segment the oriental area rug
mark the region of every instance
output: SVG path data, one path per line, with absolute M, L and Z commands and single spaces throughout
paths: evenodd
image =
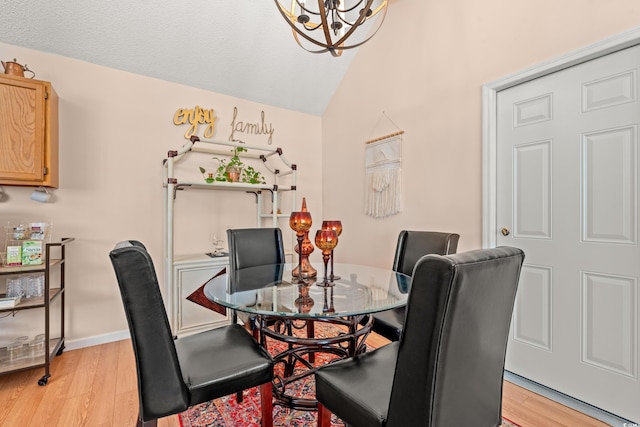
M 260 427 L 260 399 L 258 386 L 244 391 L 242 403 L 238 403 L 235 394 L 224 397 L 192 407 L 179 415 L 181 427 Z M 307 427 L 316 426 L 317 420 L 317 414 L 313 411 L 294 410 L 273 404 L 273 427 Z M 288 386 L 288 392 L 296 396 L 312 398 L 315 394 L 313 375 L 307 378 L 296 382 Z M 338 335 L 339 331 L 337 326 L 316 321 L 315 328 L 316 338 Z M 271 354 L 274 355 L 285 350 L 287 344 L 269 340 L 267 346 Z M 316 354 L 316 366 L 328 363 L 334 356 L 326 354 Z M 344 423 L 336 417 L 332 416 L 331 427 L 346 427 Z M 502 427 L 518 427 L 520 426 L 505 419 Z M 275 368 L 275 375 L 281 375 L 280 363 Z M 294 330 L 294 334 L 304 334 L 304 327 L 301 332 Z

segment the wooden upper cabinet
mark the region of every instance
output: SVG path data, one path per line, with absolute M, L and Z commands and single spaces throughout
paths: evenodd
M 12 185 L 58 187 L 58 97 L 50 82 L 0 74 L 0 185 Z

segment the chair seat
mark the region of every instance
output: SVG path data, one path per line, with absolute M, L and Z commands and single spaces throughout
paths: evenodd
M 392 341 L 399 341 L 402 332 L 406 310 L 405 307 L 400 307 L 395 309 L 385 311 L 373 314 L 374 320 L 374 328 L 375 332 Z
M 239 390 L 256 386 L 272 381 L 272 369 L 270 356 L 258 345 L 250 334 L 239 325 L 234 325 L 211 330 L 178 339 L 175 343 L 178 357 L 183 378 L 190 392 L 190 405 L 210 400 L 231 394 Z
M 361 426 L 382 427 L 386 421 L 393 382 L 399 343 L 395 342 L 351 359 L 325 366 L 315 373 L 317 399 L 333 413 L 340 414 L 342 419 L 345 423 Z M 365 378 L 372 375 L 376 378 Z M 375 383 L 375 387 L 370 386 Z

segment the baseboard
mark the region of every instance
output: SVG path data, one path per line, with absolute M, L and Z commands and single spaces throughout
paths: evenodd
M 504 379 L 508 381 L 547 398 L 606 423 L 614 427 L 625 427 L 638 426 L 634 422 L 619 417 L 606 411 L 564 394 L 511 372 L 505 370 L 504 375 Z
M 111 342 L 122 340 L 130 338 L 130 334 L 128 329 L 122 331 L 86 338 L 75 340 L 65 340 L 65 350 L 74 350 L 87 347 L 104 344 Z

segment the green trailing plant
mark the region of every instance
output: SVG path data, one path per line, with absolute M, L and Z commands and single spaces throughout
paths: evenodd
M 202 167 L 199 168 L 206 182 L 211 183 L 215 181 L 222 182 L 238 182 L 254 184 L 262 184 L 267 183 L 261 173 L 251 166 L 244 163 L 240 158 L 238 153 L 249 151 L 243 147 L 235 147 L 233 150 L 233 156 L 228 159 L 222 159 L 218 157 L 212 157 L 219 162 L 215 173 L 207 173 L 206 169 Z

